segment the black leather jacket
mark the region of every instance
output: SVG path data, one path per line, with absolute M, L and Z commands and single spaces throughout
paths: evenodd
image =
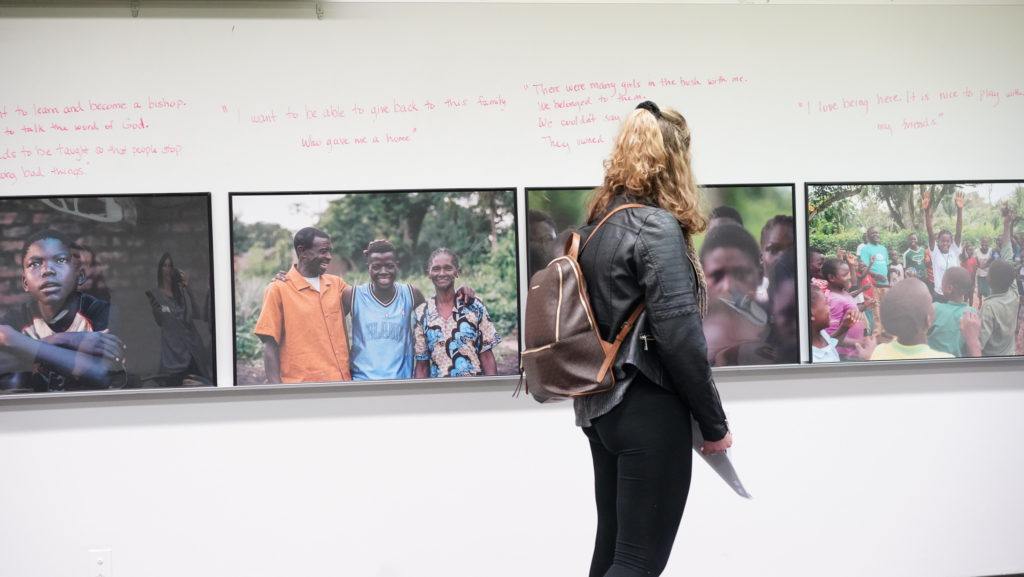
M 707 348 L 695 293 L 696 280 L 694 268 L 687 257 L 684 236 L 678 221 L 668 211 L 651 206 L 626 209 L 611 217 L 588 243 L 578 259 L 587 284 L 587 291 L 602 337 L 610 341 L 640 301 L 646 302 L 646 309 L 624 342 L 614 365 L 616 377 L 619 381 L 631 379 L 637 370 L 659 386 L 677 392 L 688 406 L 706 440 L 719 441 L 729 430 L 707 357 Z M 610 205 L 609 210 L 621 204 L 638 201 L 621 195 Z M 580 231 L 585 241 L 596 222 L 592 222 Z

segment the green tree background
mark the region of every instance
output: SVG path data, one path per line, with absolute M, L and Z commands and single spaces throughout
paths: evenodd
M 995 247 L 1002 232 L 1001 206 L 1004 202 L 1010 204 L 1018 214 L 1024 214 L 1024 186 L 1015 186 L 1009 195 L 999 195 L 991 184 L 937 183 L 936 184 L 826 185 L 809 187 L 808 200 L 809 228 L 809 245 L 822 249 L 827 255 L 835 255 L 839 248 L 855 250 L 867 228 L 876 226 L 881 234 L 881 244 L 895 248 L 900 252 L 906 250 L 910 233 L 916 233 L 922 245 L 927 243 L 927 235 L 921 203 L 922 193 L 929 192 L 935 205 L 933 226 L 936 233 L 943 229 L 954 231 L 956 222 L 955 194 L 960 191 L 966 196 L 963 220 L 963 241 L 977 247 L 981 237 L 988 237 Z
M 339 260 L 346 283 L 356 285 L 369 281 L 362 252 L 371 240 L 385 238 L 395 244 L 400 262 L 400 279 L 417 287 L 429 298 L 434 288 L 425 274 L 428 257 L 435 248 L 446 247 L 459 254 L 462 272 L 460 282 L 473 289 L 486 306 L 504 343 L 496 352 L 500 366 L 518 366 L 518 306 L 515 213 L 515 192 L 495 191 L 353 193 L 332 200 L 313 225 L 331 235 L 335 262 Z M 262 353 L 262 345 L 252 332 L 261 307 L 263 291 L 275 272 L 287 270 L 293 264 L 292 232 L 276 224 L 261 222 L 246 224 L 235 218 L 232 223 L 236 281 L 235 308 L 236 353 L 239 359 L 257 360 Z M 282 212 L 288 199 L 282 198 Z
M 775 215 L 793 215 L 793 193 L 791 187 L 755 187 L 733 186 L 731 187 L 702 187 L 705 208 L 707 212 L 718 206 L 725 205 L 735 208 L 743 218 L 745 227 L 756 239 L 760 240 L 761 226 Z M 587 206 L 593 189 L 537 189 L 528 191 L 528 209 L 548 214 L 553 220 L 558 231 L 585 224 L 587 219 Z M 703 234 L 696 238 L 698 251 L 703 240 Z

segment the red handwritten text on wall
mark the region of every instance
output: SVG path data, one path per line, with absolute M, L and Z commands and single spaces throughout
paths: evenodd
M 80 178 L 87 175 L 107 158 L 154 159 L 181 158 L 185 146 L 159 133 L 175 125 L 174 117 L 190 112 L 190 103 L 183 98 L 162 96 L 146 96 L 136 99 L 83 98 L 71 101 L 0 104 L 0 184 L 60 177 Z
M 991 110 L 1010 104 L 1023 103 L 1024 89 L 962 86 L 945 86 L 939 88 L 884 91 L 854 95 L 845 95 L 834 98 L 797 100 L 794 107 L 797 111 L 813 117 L 839 117 L 853 113 L 866 121 L 867 125 L 877 131 L 891 136 L 901 132 L 918 131 L 942 127 L 949 118 L 958 114 L 962 118 L 970 109 Z

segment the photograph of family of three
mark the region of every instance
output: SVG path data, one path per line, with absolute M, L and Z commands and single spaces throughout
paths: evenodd
M 512 375 L 519 372 L 516 207 L 513 189 L 352 193 L 232 194 L 236 384 L 331 382 Z

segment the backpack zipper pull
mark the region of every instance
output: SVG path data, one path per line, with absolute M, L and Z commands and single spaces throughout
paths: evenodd
M 529 389 L 525 379 L 525 371 L 523 365 L 522 357 L 520 355 L 520 378 L 513 394 L 513 398 L 518 398 L 520 392 L 525 391 L 528 396 L 529 392 Z

